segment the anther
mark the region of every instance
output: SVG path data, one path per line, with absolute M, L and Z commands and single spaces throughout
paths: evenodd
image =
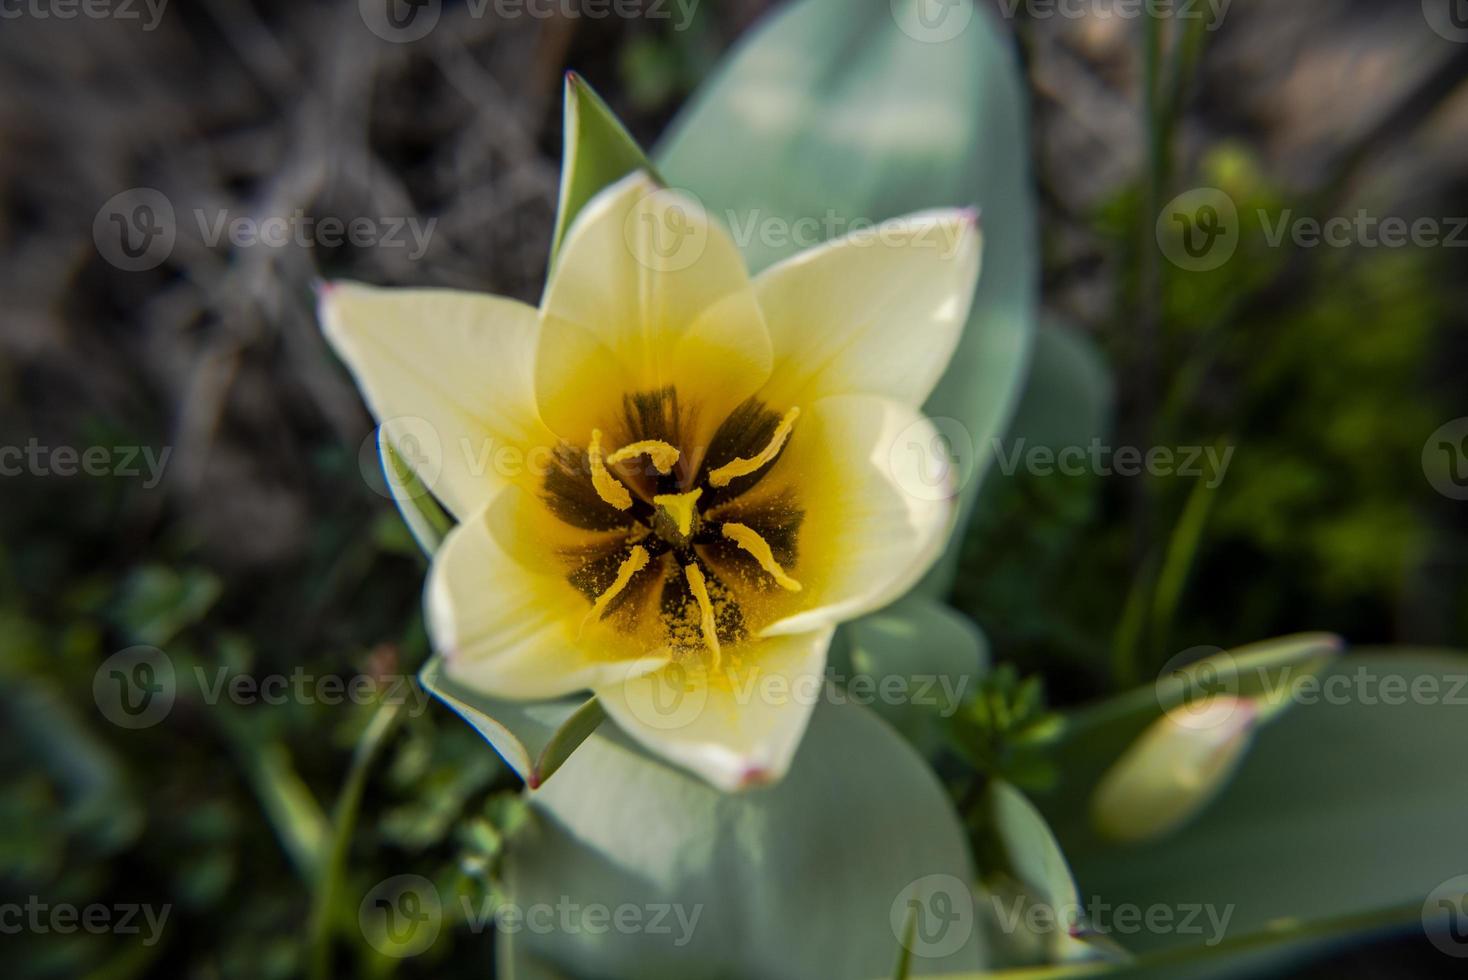
M 700 610 L 700 628 L 705 644 L 713 658 L 712 665 L 715 670 L 720 666 L 722 655 L 721 647 L 717 635 L 716 624 L 713 607 L 701 568 L 695 564 L 689 564 L 684 569 L 687 582 Z
M 680 450 L 665 442 L 658 440 L 642 440 L 627 445 L 608 455 L 605 460 L 607 465 L 614 465 L 634 458 L 639 455 L 646 455 L 659 473 L 666 475 L 670 473 L 680 457 Z
M 602 456 L 601 444 L 602 434 L 599 429 L 593 429 L 588 450 L 588 455 L 593 486 L 601 499 L 618 510 L 626 510 L 632 507 L 632 499 L 630 493 L 608 470 Z
M 710 472 L 708 478 L 711 485 L 717 488 L 726 486 L 735 479 L 754 473 L 771 462 L 779 453 L 790 435 L 800 411 L 798 407 L 790 409 L 781 420 L 767 445 L 755 456 L 736 459 Z
M 649 564 L 650 558 L 648 551 L 639 545 L 632 548 L 627 558 L 623 560 L 611 585 L 597 597 L 582 624 L 583 630 L 587 623 L 599 620 L 610 603 L 625 590 L 633 577 Z
M 760 534 L 748 526 L 737 523 L 726 523 L 722 525 L 722 535 L 736 544 L 756 560 L 763 570 L 769 574 L 781 588 L 794 592 L 802 591 L 802 584 L 789 576 L 775 559 L 770 546 Z

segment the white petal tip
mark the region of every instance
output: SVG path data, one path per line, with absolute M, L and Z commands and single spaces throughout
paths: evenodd
M 774 772 L 767 767 L 755 765 L 745 767 L 741 773 L 735 788 L 740 791 L 771 785 L 779 779 Z

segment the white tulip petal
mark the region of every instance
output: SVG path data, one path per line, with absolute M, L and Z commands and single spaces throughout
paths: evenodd
M 584 207 L 571 226 L 545 293 L 540 353 L 535 365 L 535 385 L 546 422 L 566 440 L 583 444 L 593 427 L 609 428 L 619 421 L 623 396 L 676 388 L 687 431 L 683 432 L 684 446 L 706 446 L 714 430 L 734 407 L 755 393 L 770 375 L 770 343 L 742 257 L 730 236 L 687 195 L 657 186 L 645 174 L 635 173 L 602 191 Z
M 535 450 L 552 445 L 552 438 L 539 419 L 531 383 L 539 327 L 535 309 L 524 304 L 495 296 L 440 289 L 387 289 L 343 282 L 322 287 L 319 314 L 327 338 L 354 375 L 374 416 L 387 427 L 389 437 L 431 490 L 459 520 L 481 510 L 505 483 L 523 470 L 523 461 Z M 507 449 L 520 462 L 512 471 L 498 465 Z
M 435 556 L 427 589 L 427 620 L 434 645 L 444 658 L 446 672 L 458 682 L 497 697 L 516 699 L 551 698 L 625 678 L 629 672 L 655 670 L 660 662 L 655 656 L 629 659 L 626 644 L 606 642 L 605 631 L 583 634 L 581 627 L 588 608 L 587 600 L 560 574 L 537 571 L 517 561 L 495 536 L 491 526 L 515 509 L 497 504 L 452 530 Z M 503 492 L 518 499 L 524 492 L 512 486 Z
M 773 346 L 775 370 L 762 397 L 774 405 L 806 404 L 826 395 L 857 393 L 885 396 L 912 405 L 922 405 L 949 363 L 965 325 L 979 273 L 981 238 L 976 214 L 970 210 L 940 210 L 911 215 L 825 243 L 774 265 L 755 278 L 755 287 Z
M 595 690 L 610 718 L 651 751 L 699 775 L 721 790 L 734 791 L 779 781 L 788 769 L 824 685 L 824 666 L 834 627 L 828 627 L 801 634 L 764 640 L 741 647 L 741 662 L 712 673 L 676 662 Z

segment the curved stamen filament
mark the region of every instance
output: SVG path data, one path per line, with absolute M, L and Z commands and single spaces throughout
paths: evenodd
M 752 474 L 771 462 L 779 453 L 790 435 L 800 411 L 798 407 L 790 409 L 781 420 L 767 445 L 755 456 L 736 459 L 710 472 L 708 478 L 711 485 L 717 488 L 726 486 L 736 478 Z
M 660 440 L 643 440 L 626 445 L 605 457 L 606 465 L 614 465 L 634 458 L 639 455 L 647 455 L 659 474 L 668 475 L 680 457 L 680 449 Z
M 687 582 L 700 610 L 700 628 L 705 644 L 713 658 L 712 666 L 716 670 L 720 665 L 722 653 L 717 634 L 714 611 L 701 568 L 695 564 L 689 564 L 684 569 Z
M 780 587 L 793 592 L 801 591 L 802 584 L 788 575 L 774 557 L 771 547 L 760 534 L 748 526 L 737 523 L 726 523 L 722 525 L 722 535 L 736 544 L 757 561 L 764 571 L 768 573 Z
M 588 450 L 592 484 L 601 499 L 618 510 L 626 510 L 632 507 L 632 499 L 630 493 L 608 470 L 602 456 L 601 442 L 602 434 L 599 429 L 593 429 Z
M 583 630 L 587 623 L 599 620 L 610 603 L 625 590 L 633 577 L 649 564 L 650 558 L 648 551 L 639 545 L 632 548 L 627 558 L 623 560 L 611 585 L 597 597 L 582 624 Z

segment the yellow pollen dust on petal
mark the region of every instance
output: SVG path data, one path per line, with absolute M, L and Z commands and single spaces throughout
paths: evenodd
M 753 457 L 738 458 L 710 472 L 708 479 L 711 485 L 717 488 L 725 486 L 737 478 L 754 473 L 772 461 L 779 453 L 790 436 L 794 424 L 800 413 L 799 407 L 791 408 L 780 421 L 768 445 Z
M 714 611 L 701 568 L 695 564 L 689 564 L 684 569 L 687 582 L 700 610 L 700 628 L 705 644 L 712 655 L 712 667 L 718 670 L 722 656 L 722 651 L 717 635 Z
M 760 534 L 748 526 L 737 523 L 724 523 L 722 527 L 722 534 L 752 556 L 780 587 L 793 592 L 801 591 L 802 584 L 789 576 L 775 559 L 770 546 Z
M 697 501 L 704 491 L 701 487 L 687 493 L 655 495 L 653 499 L 654 504 L 668 514 L 674 521 L 680 535 L 687 536 L 691 533 Z
M 650 558 L 648 551 L 639 545 L 632 548 L 627 558 L 623 560 L 611 585 L 597 597 L 582 624 L 583 629 L 589 623 L 600 619 L 609 604 L 624 591 L 634 576 L 649 564 Z
M 632 507 L 632 499 L 630 493 L 607 469 L 602 456 L 601 444 L 602 434 L 599 429 L 593 429 L 588 451 L 592 482 L 594 488 L 601 499 L 618 510 L 626 510 Z
M 641 455 L 647 455 L 659 473 L 666 475 L 670 473 L 680 457 L 680 449 L 660 440 L 642 440 L 625 446 L 608 455 L 605 460 L 607 465 L 614 465 Z

